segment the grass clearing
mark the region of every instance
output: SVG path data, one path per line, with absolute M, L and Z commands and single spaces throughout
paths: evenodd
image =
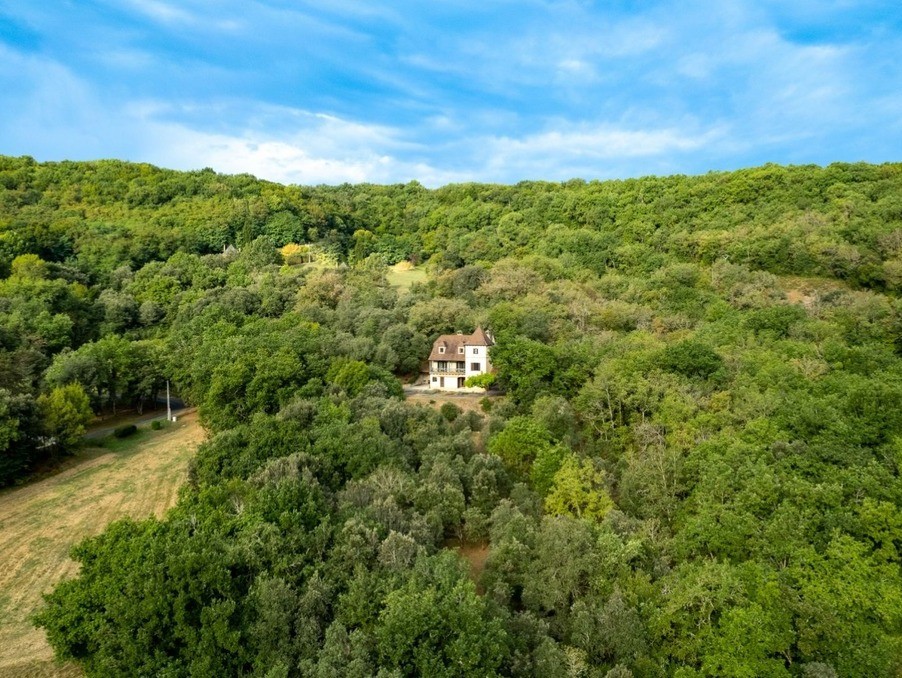
M 418 267 L 414 266 L 408 261 L 403 261 L 389 267 L 387 274 L 387 279 L 390 285 L 403 292 L 409 291 L 412 285 L 416 283 L 424 282 L 428 279 L 428 275 L 424 267 L 420 266 Z
M 104 448 L 86 449 L 59 473 L 20 487 L 0 491 L 0 677 L 81 676 L 77 666 L 56 664 L 42 630 L 31 627 L 30 616 L 42 605 L 42 594 L 49 592 L 61 580 L 75 574 L 78 565 L 67 556 L 71 547 L 85 537 L 99 533 L 112 521 L 128 516 L 139 519 L 153 515 L 160 516 L 176 502 L 178 489 L 184 480 L 188 461 L 205 434 L 197 422 L 197 413 L 189 413 L 158 431 L 143 428 L 134 436 L 123 439 L 108 438 L 103 441 Z

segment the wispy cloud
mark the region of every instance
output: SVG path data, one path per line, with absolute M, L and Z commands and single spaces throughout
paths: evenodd
M 163 0 L 128 0 L 127 5 L 130 6 L 153 20 L 165 23 L 195 23 L 196 17 L 184 9 L 162 1 Z

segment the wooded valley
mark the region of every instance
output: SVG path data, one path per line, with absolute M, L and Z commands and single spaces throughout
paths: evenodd
M 76 449 L 92 413 L 149 406 L 166 381 L 198 411 L 210 438 L 198 450 L 177 505 L 162 519 L 120 521 L 74 550 L 80 573 L 57 587 L 36 619 L 60 658 L 77 660 L 89 675 L 230 676 L 741 676 L 892 676 L 902 670 L 902 165 L 767 166 L 728 173 L 592 182 L 451 185 L 431 191 L 419 185 L 287 186 L 209 171 L 178 172 L 115 161 L 46 163 L 0 156 L 0 484 L 18 483 L 37 467 Z M 502 397 L 484 401 L 481 413 L 445 406 L 439 411 L 405 402 L 401 383 L 417 375 L 436 335 L 472 331 L 479 324 L 495 334 L 491 356 Z M 485 544 L 489 556 L 477 581 L 452 544 Z M 406 260 L 426 274 L 408 287 L 390 283 L 388 267 Z

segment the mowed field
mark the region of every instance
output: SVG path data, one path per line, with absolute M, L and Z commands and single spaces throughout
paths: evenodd
M 108 449 L 85 450 L 59 473 L 24 486 L 0 491 L 0 678 L 16 677 L 81 676 L 76 666 L 56 664 L 42 631 L 31 627 L 29 618 L 42 604 L 42 594 L 51 591 L 55 584 L 77 572 L 77 564 L 68 558 L 69 549 L 86 536 L 98 534 L 110 522 L 123 517 L 143 518 L 153 515 L 160 516 L 175 502 L 179 488 L 185 479 L 188 460 L 205 435 L 193 411 L 160 431 L 141 430 L 135 438 L 117 441 Z
M 403 261 L 389 267 L 387 274 L 387 279 L 388 283 L 402 292 L 406 292 L 410 290 L 411 286 L 415 283 L 425 282 L 429 277 L 424 267 L 414 267 L 409 261 Z

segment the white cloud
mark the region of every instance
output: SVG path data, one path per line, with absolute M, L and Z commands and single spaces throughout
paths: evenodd
M 333 122 L 295 137 L 277 138 L 254 133 L 236 134 L 211 134 L 180 125 L 153 123 L 147 129 L 152 144 L 158 148 L 152 161 L 165 166 L 186 169 L 208 166 L 223 173 L 249 173 L 261 178 L 282 183 L 313 184 L 362 183 L 399 183 L 415 179 L 431 187 L 468 178 L 464 174 L 442 170 L 427 163 L 405 160 L 377 145 L 361 146 L 341 136 Z
M 503 137 L 496 140 L 493 146 L 498 158 L 509 160 L 557 155 L 561 157 L 606 159 L 651 156 L 674 152 L 684 152 L 694 150 L 709 144 L 723 134 L 723 130 L 714 130 L 701 134 L 689 134 L 676 129 L 631 130 L 607 126 L 595 127 L 588 126 L 582 129 L 563 131 L 554 130 L 517 139 Z
M 485 150 L 485 163 L 481 174 L 485 176 L 502 176 L 508 180 L 531 179 L 566 179 L 575 177 L 622 176 L 648 173 L 672 162 L 674 157 L 692 152 L 709 152 L 727 139 L 727 128 L 719 127 L 700 132 L 693 132 L 673 127 L 665 128 L 633 129 L 604 124 L 600 125 L 586 124 L 576 126 L 560 123 L 559 128 L 520 137 L 498 137 L 484 140 L 481 145 Z

